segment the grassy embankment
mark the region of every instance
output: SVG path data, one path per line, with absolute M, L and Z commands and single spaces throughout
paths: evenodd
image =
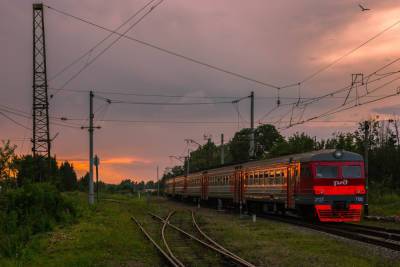
M 60 228 L 48 233 L 36 235 L 28 244 L 22 255 L 15 259 L 0 259 L 0 266 L 162 266 L 159 255 L 134 224 L 130 221 L 131 214 L 137 218 L 157 241 L 159 241 L 160 226 L 146 214 L 149 209 L 163 216 L 173 209 L 181 210 L 171 219 L 174 223 L 183 225 L 186 229 L 191 230 L 190 217 L 187 211 L 188 206 L 154 199 L 148 202 L 145 198 L 139 199 L 116 195 L 112 196 L 128 203 L 123 204 L 103 201 L 94 208 L 88 208 L 86 204 L 86 197 L 82 194 L 75 194 L 76 199 L 80 199 L 81 215 L 78 223 Z M 222 214 L 208 209 L 201 209 L 197 215 L 198 221 L 204 230 L 221 243 L 244 258 L 259 266 L 400 266 L 400 259 L 394 260 L 381 255 L 374 249 L 345 240 L 334 238 L 327 235 L 283 224 L 262 220 L 253 223 L 248 219 L 239 219 L 237 215 Z M 214 255 L 204 254 L 202 249 L 187 241 L 179 247 L 173 247 L 174 242 L 182 239 L 173 230 L 167 229 L 167 237 L 178 257 L 189 264 L 201 259 L 202 266 L 217 266 L 221 263 L 219 258 Z M 194 255 L 190 255 L 192 251 L 197 251 Z
M 400 195 L 396 194 L 390 194 L 386 193 L 388 194 L 372 194 L 370 197 L 370 214 L 372 215 L 383 216 L 400 216 Z

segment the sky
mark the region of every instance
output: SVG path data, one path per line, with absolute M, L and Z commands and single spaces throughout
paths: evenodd
M 184 140 L 189 138 L 205 144 L 204 135 L 211 136 L 214 142 L 219 143 L 221 132 L 228 141 L 240 128 L 249 127 L 250 104 L 247 98 L 234 105 L 230 101 L 255 93 L 255 122 L 274 123 L 286 137 L 298 131 L 319 138 L 328 138 L 335 132 L 355 130 L 358 121 L 378 116 L 382 118 L 400 115 L 399 96 L 362 105 L 306 123 L 289 127 L 290 118 L 294 122 L 313 117 L 343 104 L 347 91 L 315 102 L 305 107 L 293 105 L 299 97 L 308 98 L 325 95 L 350 84 L 354 73 L 369 74 L 400 56 L 400 25 L 396 25 L 352 53 L 348 53 L 400 19 L 400 6 L 397 0 L 353 1 L 286 0 L 274 1 L 205 0 L 201 1 L 166 0 L 150 10 L 159 1 L 155 1 L 118 31 L 124 32 L 144 14 L 150 12 L 126 34 L 131 37 L 253 79 L 279 87 L 304 81 L 298 85 L 280 90 L 222 72 L 151 48 L 122 37 L 62 89 L 57 91 L 87 63 L 119 36 L 114 35 L 70 68 L 55 77 L 63 68 L 89 50 L 110 33 L 49 9 L 44 8 L 49 93 L 54 95 L 50 100 L 50 136 L 55 138 L 52 144 L 52 153 L 60 161 L 67 160 L 72 162 L 79 175 L 83 175 L 88 169 L 88 132 L 79 128 L 88 124 L 89 90 L 94 90 L 95 124 L 102 127 L 94 135 L 94 149 L 100 160 L 100 179 L 109 183 L 117 183 L 123 179 L 156 180 L 158 165 L 161 175 L 165 168 L 180 163 L 168 157 L 182 155 L 197 146 L 186 144 Z M 2 5 L 0 12 L 0 51 L 1 111 L 28 128 L 32 125 L 31 119 L 8 113 L 10 107 L 31 114 L 32 106 L 32 2 L 28 0 L 0 0 Z M 149 2 L 140 0 L 91 1 L 87 0 L 50 0 L 43 2 L 48 6 L 90 21 L 109 29 L 115 29 Z M 396 62 L 370 78 L 384 77 L 366 86 L 359 84 L 350 91 L 347 105 L 361 104 L 396 92 L 400 82 L 396 80 L 400 62 Z M 16 124 L 0 113 L 0 139 L 9 139 L 18 146 L 17 154 L 31 153 L 31 131 Z M 342 59 L 309 80 L 303 80 L 346 54 Z M 144 105 L 139 103 L 185 103 L 185 105 Z M 375 87 L 376 91 L 357 99 L 356 95 L 363 95 Z M 371 9 L 364 12 L 358 7 L 359 3 Z M 282 104 L 276 109 L 278 93 Z M 56 124 L 63 123 L 75 127 L 65 127 Z M 112 104 L 108 103 L 103 99 L 112 99 Z M 229 102 L 210 104 L 195 104 L 200 103 Z M 160 95 L 175 96 L 181 97 L 160 97 Z

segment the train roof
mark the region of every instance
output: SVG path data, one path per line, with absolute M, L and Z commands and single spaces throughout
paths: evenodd
M 234 169 L 239 166 L 244 167 L 256 167 L 260 165 L 269 164 L 274 164 L 296 162 L 300 162 L 323 161 L 363 161 L 363 157 L 359 154 L 352 152 L 343 150 L 329 149 L 320 150 L 289 155 L 268 159 L 247 162 L 229 165 L 191 173 L 193 175 L 202 173 L 206 171 L 209 172 L 222 172 L 226 170 L 230 170 Z M 340 154 L 334 154 L 338 152 Z M 184 177 L 182 176 L 176 176 L 179 177 Z
M 301 162 L 318 161 L 363 161 L 363 157 L 359 154 L 352 152 L 343 150 L 329 149 L 323 149 L 325 150 L 321 150 L 286 156 L 287 157 L 292 158 L 292 160 L 297 160 Z

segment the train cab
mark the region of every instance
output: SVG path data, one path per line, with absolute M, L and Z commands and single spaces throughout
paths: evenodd
M 312 194 L 312 198 L 314 202 L 314 208 L 315 214 L 321 222 L 355 222 L 360 221 L 365 194 L 365 185 L 364 162 L 361 155 L 347 151 L 335 150 L 313 156 L 306 162 L 304 162 L 303 171 L 303 181 L 302 185 Z

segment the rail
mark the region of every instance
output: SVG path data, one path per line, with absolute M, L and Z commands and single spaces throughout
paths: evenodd
M 175 211 L 171 211 L 166 218 L 163 225 L 161 232 L 163 242 L 165 247 L 166 247 L 167 251 L 172 259 L 173 259 L 178 266 L 183 267 L 185 266 L 173 253 L 170 248 L 167 241 L 166 240 L 165 234 L 165 230 L 168 224 L 166 223 L 169 222 L 170 217 L 175 213 Z
M 283 222 L 294 225 L 308 228 L 316 230 L 322 232 L 324 232 L 354 240 L 375 245 L 397 251 L 400 251 L 400 243 L 396 242 L 392 240 L 387 240 L 388 235 L 382 237 L 383 234 L 381 233 L 376 234 L 376 231 L 358 230 L 354 228 L 348 229 L 342 228 L 335 225 L 324 225 L 317 223 L 312 223 L 303 221 L 296 218 L 277 216 L 267 215 L 263 215 L 260 217 L 272 220 Z
M 243 266 L 254 267 L 254 265 L 248 263 L 237 256 L 235 257 L 221 249 L 213 246 L 201 240 L 193 235 L 190 234 L 176 226 L 163 219 L 157 215 L 154 214 L 149 212 L 148 214 L 152 216 L 154 218 L 164 223 L 166 223 L 172 228 L 189 238 L 212 250 L 220 254 L 230 260 Z
M 199 233 L 206 239 L 216 247 L 222 250 L 233 257 L 238 258 L 236 259 L 246 264 L 246 266 L 254 266 L 254 265 L 239 257 L 235 254 L 224 247 L 215 241 L 206 234 L 202 230 L 197 223 L 195 219 L 195 215 L 193 210 L 191 210 L 192 220 L 193 224 Z
M 156 243 L 142 226 L 134 217 L 131 217 L 132 221 L 133 221 L 137 224 L 139 228 L 144 234 L 151 243 L 156 247 L 159 252 L 167 261 L 170 265 L 175 267 L 179 267 L 181 266 L 177 265 L 171 257 Z

